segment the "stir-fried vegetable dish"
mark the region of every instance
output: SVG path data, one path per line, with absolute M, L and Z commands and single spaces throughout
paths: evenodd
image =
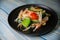
M 35 28 L 31 31 L 35 32 L 34 31 L 38 30 L 38 28 L 42 27 L 40 26 L 45 26 L 47 22 L 49 19 L 50 14 L 46 12 L 47 11 L 38 7 L 33 7 L 33 6 L 29 8 L 26 8 L 23 10 L 24 9 L 20 10 L 20 11 L 17 17 L 14 21 L 18 23 L 18 26 L 17 27 L 21 29 L 23 27 L 25 28 L 21 31 L 26 31 L 30 29 L 31 28 Z

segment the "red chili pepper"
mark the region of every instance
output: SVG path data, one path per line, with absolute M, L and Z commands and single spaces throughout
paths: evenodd
M 37 20 L 38 19 L 38 15 L 34 12 L 33 11 L 30 15 L 30 18 L 33 20 Z

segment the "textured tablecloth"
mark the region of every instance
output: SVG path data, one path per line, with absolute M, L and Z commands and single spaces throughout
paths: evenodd
M 60 15 L 60 10 L 59 1 L 57 0 L 0 0 L 0 40 L 60 40 L 60 17 L 59 19 Z M 58 16 L 58 22 L 56 27 L 53 31 L 46 35 L 40 36 L 28 36 L 22 33 L 18 33 L 14 30 L 12 29 L 8 23 L 8 16 L 11 11 L 17 7 L 23 5 L 27 4 L 31 4 L 33 3 L 37 4 L 36 3 L 45 5 L 49 7 L 50 7 L 55 10 Z

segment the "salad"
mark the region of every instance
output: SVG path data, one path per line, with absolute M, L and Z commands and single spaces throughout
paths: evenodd
M 20 10 L 20 11 L 17 17 L 14 21 L 18 23 L 18 26 L 17 27 L 21 29 L 23 28 L 21 27 L 25 28 L 21 31 L 26 31 L 30 29 L 31 28 L 35 28 L 32 30 L 33 32 L 37 30 L 41 27 L 46 25 L 46 24 L 49 19 L 50 14 L 46 12 L 47 11 L 38 7 L 34 7 L 32 6 L 28 8 L 26 8 L 23 10 L 24 9 Z

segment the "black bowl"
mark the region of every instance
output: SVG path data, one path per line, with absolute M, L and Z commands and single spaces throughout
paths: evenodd
M 56 26 L 58 19 L 56 12 L 52 9 L 44 5 L 40 4 L 28 4 L 26 5 L 20 6 L 16 8 L 9 14 L 8 18 L 8 22 L 10 26 L 14 29 L 19 32 L 22 32 L 20 29 L 19 31 L 17 27 L 18 23 L 14 22 L 14 21 L 17 17 L 19 13 L 20 10 L 31 7 L 32 6 L 40 7 L 41 8 L 45 10 L 46 10 L 47 13 L 51 14 L 51 17 L 50 15 L 49 20 L 45 26 L 41 27 L 38 31 L 34 32 L 27 33 L 30 35 L 43 35 L 48 33 L 52 31 Z M 24 33 L 25 32 L 23 32 L 23 33 Z

